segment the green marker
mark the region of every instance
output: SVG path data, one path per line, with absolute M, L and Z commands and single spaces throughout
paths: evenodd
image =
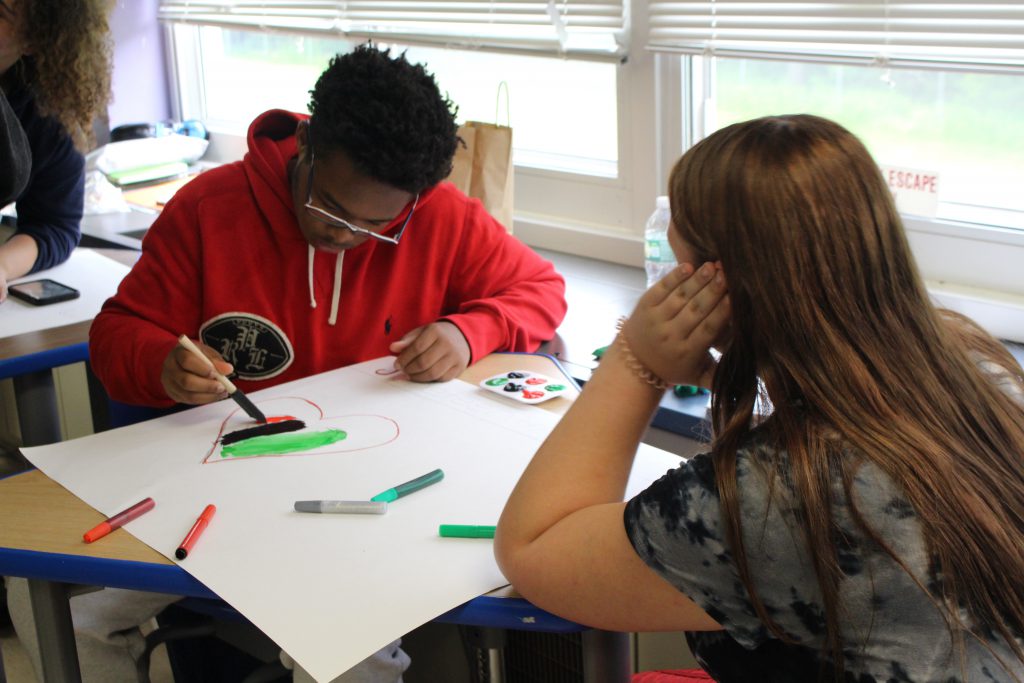
M 390 503 L 404 496 L 419 490 L 440 481 L 444 478 L 444 474 L 441 469 L 437 469 L 426 474 L 404 483 L 384 491 L 372 497 L 370 501 L 386 502 Z
M 439 534 L 442 537 L 455 538 L 484 538 L 493 539 L 495 534 L 496 526 L 443 524 L 439 526 Z

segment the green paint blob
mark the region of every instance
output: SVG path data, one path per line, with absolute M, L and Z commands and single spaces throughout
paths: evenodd
M 487 386 L 499 386 L 505 384 L 509 380 L 505 377 L 497 377 L 486 381 Z
M 556 384 L 553 384 L 545 386 L 545 390 L 552 392 L 564 391 L 566 387 L 564 385 Z
M 316 432 L 306 432 L 288 433 L 259 436 L 223 446 L 221 452 L 221 457 L 240 457 L 291 453 L 311 450 L 344 440 L 347 436 L 346 431 L 335 429 Z

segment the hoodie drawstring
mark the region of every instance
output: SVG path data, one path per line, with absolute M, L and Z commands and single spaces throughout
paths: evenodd
M 341 281 L 343 260 L 345 251 L 339 251 L 336 256 L 333 291 L 332 298 L 331 312 L 328 321 L 330 326 L 334 326 L 336 322 L 339 302 Z
M 330 326 L 335 326 L 337 317 L 340 295 L 344 251 L 339 251 L 336 256 L 336 260 L 332 295 L 331 310 L 328 322 Z M 317 306 L 314 290 L 314 264 L 316 249 L 310 244 L 308 250 L 308 284 L 310 303 L 310 307 L 315 309 Z
M 314 265 L 315 249 L 312 245 L 308 245 L 308 286 L 310 302 L 310 307 L 314 309 L 318 306 L 315 299 L 313 280 L 314 276 Z

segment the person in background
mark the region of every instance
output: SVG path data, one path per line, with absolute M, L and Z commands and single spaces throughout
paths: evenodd
M 0 168 L 3 172 L 0 176 L 0 206 L 5 206 L 16 198 L 27 184 L 31 165 L 31 152 L 24 132 L 4 93 L 0 90 Z
M 686 630 L 698 661 L 716 681 L 1022 681 L 1024 672 L 1024 372 L 1005 348 L 965 317 L 935 309 L 917 271 L 893 198 L 868 151 L 851 133 L 825 118 L 797 115 L 764 118 L 728 126 L 695 145 L 676 164 L 669 182 L 672 219 L 671 243 L 681 265 L 643 295 L 583 392 L 539 450 L 510 497 L 496 532 L 496 558 L 507 577 L 530 602 L 577 622 L 613 630 Z M 634 453 L 666 385 L 691 384 L 712 388 L 710 452 L 689 459 L 628 502 L 621 502 Z
M 275 109 L 259 116 L 250 126 L 246 158 L 205 172 L 175 193 L 144 238 L 141 258 L 94 321 L 89 335 L 92 367 L 114 400 L 159 408 L 223 400 L 225 392 L 202 361 L 178 345 L 179 336 L 186 333 L 242 391 L 253 391 L 367 360 L 395 354 L 395 367 L 415 382 L 448 381 L 458 376 L 469 364 L 497 350 L 530 351 L 553 336 L 566 311 L 564 280 L 552 265 L 508 233 L 481 205 L 446 182 L 458 140 L 454 107 L 424 67 L 368 44 L 332 59 L 311 92 L 310 117 Z M 71 604 L 79 635 L 79 647 L 97 656 L 81 658 L 85 683 L 130 677 L 141 645 L 139 626 L 177 598 L 110 589 L 73 598 Z M 347 683 L 397 683 L 410 661 L 395 641 L 339 678 Z M 24 610 L 12 609 L 19 636 L 32 630 Z M 296 681 L 310 680 L 298 669 Z
M 111 68 L 108 19 L 110 0 L 0 0 L 0 88 L 14 118 L 3 122 L 7 127 L 17 123 L 28 146 L 29 158 L 9 161 L 0 157 L 5 177 L 27 163 L 30 170 L 22 189 L 14 195 L 18 218 L 15 232 L 0 248 L 0 302 L 6 298 L 8 280 L 63 263 L 79 242 L 84 196 L 84 161 L 82 152 L 91 142 L 93 118 L 108 104 Z
M 111 73 L 108 20 L 109 0 L 0 0 L 0 209 L 16 200 L 17 227 L 12 236 L 6 227 L 0 227 L 0 304 L 6 300 L 8 281 L 64 262 L 79 241 L 84 197 L 84 160 L 81 152 L 90 142 L 93 118 L 107 105 Z M 0 624 L 7 621 L 6 609 L 0 605 Z M 4 588 L 0 585 L 0 602 L 4 603 Z M 0 462 L 7 457 L 0 447 Z

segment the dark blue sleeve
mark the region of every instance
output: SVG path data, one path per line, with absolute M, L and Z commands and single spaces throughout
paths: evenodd
M 38 244 L 39 253 L 31 272 L 53 267 L 65 261 L 81 239 L 80 224 L 83 213 L 84 193 L 84 157 L 76 149 L 70 136 L 60 123 L 53 118 L 40 116 L 31 97 L 24 93 L 11 96 L 11 105 L 17 114 L 27 137 L 32 154 L 32 166 L 27 186 L 15 202 L 18 215 L 17 234 L 31 235 Z

